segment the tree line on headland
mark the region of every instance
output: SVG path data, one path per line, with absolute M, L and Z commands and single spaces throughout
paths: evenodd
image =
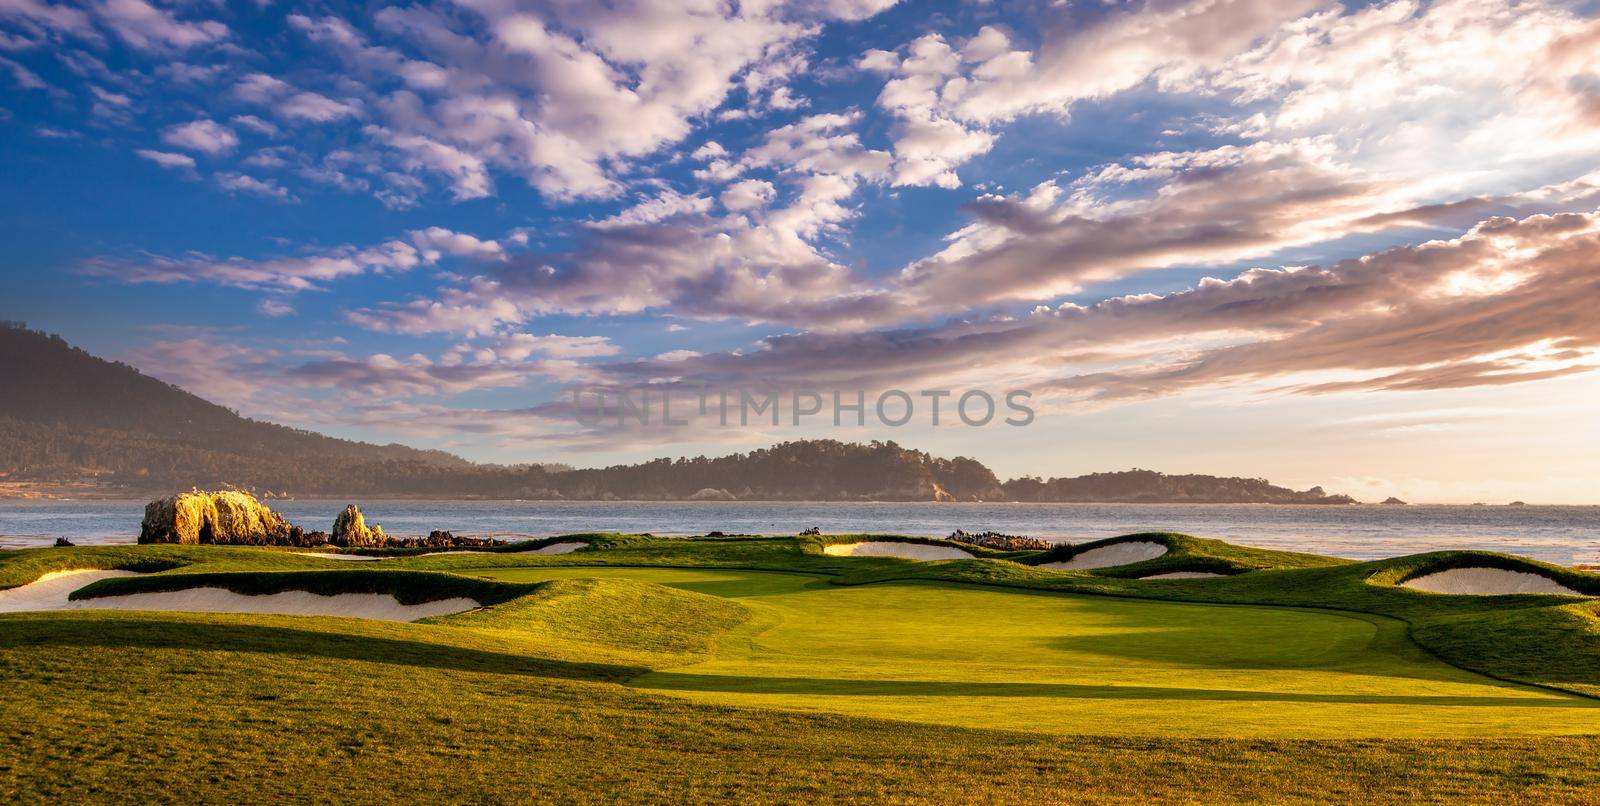
M 1168 474 L 1137 470 L 1064 478 L 1025 477 L 1002 482 L 981 462 L 967 457 L 941 458 L 891 442 L 850 443 L 808 439 L 726 456 L 667 459 L 592 469 L 573 469 L 562 465 L 480 465 L 444 452 L 350 441 L 252 420 L 120 364 L 101 360 L 55 337 L 17 327 L 0 328 L 0 376 L 12 380 L 0 386 L 0 481 L 44 484 L 90 482 L 105 494 L 139 495 L 185 489 L 237 487 L 262 495 L 599 500 L 799 500 L 1286 503 L 1349 503 L 1348 497 L 1278 487 L 1263 479 Z

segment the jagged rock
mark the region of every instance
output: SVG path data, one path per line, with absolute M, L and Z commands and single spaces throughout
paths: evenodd
M 1053 548 L 1053 544 L 1041 539 L 1022 536 L 1008 535 L 991 531 L 979 533 L 969 533 L 958 529 L 949 536 L 950 540 L 1002 551 L 1047 550 Z
M 392 548 L 475 548 L 501 546 L 506 545 L 506 541 L 498 539 L 457 536 L 448 531 L 440 530 L 432 530 L 426 538 L 387 538 L 387 547 Z
M 336 518 L 329 536 L 329 542 L 338 547 L 377 548 L 387 546 L 388 538 L 384 535 L 381 525 L 375 524 L 370 528 L 366 525 L 363 514 L 355 504 L 349 504 Z
M 799 536 L 820 536 L 822 533 L 819 527 L 811 527 L 799 532 Z
M 714 488 L 704 488 L 689 496 L 688 500 L 695 501 L 733 501 L 738 499 L 726 489 Z
M 56 538 L 54 545 L 56 547 L 73 547 L 75 544 L 65 538 Z
M 195 490 L 150 502 L 146 507 L 138 543 L 173 543 L 189 545 L 211 544 L 224 545 L 303 545 L 304 536 L 301 531 L 248 493 L 233 490 L 212 492 Z

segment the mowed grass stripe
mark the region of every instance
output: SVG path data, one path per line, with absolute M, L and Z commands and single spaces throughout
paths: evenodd
M 736 599 L 757 615 L 717 642 L 709 659 L 640 676 L 630 684 L 714 704 L 827 712 L 950 725 L 1066 734 L 1259 737 L 1456 737 L 1600 733 L 1600 705 L 1590 700 L 1490 679 L 1437 661 L 1408 640 L 1403 622 L 1379 616 L 1288 608 L 1174 603 L 1023 591 L 929 582 L 899 582 L 843 587 L 802 575 L 727 570 L 543 568 L 464 571 L 514 583 L 573 577 L 618 578 L 659 583 Z

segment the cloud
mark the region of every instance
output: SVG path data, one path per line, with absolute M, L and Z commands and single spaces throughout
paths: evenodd
M 47 89 L 51 86 L 36 73 L 24 65 L 6 57 L 0 56 L 0 66 L 10 72 L 15 83 L 22 89 Z
M 1088 306 L 1067 304 L 1019 318 L 972 319 L 924 328 L 856 333 L 805 333 L 768 338 L 756 351 L 711 354 L 661 365 L 653 360 L 602 366 L 607 382 L 627 388 L 668 376 L 687 388 L 702 382 L 763 388 L 881 388 L 932 381 L 948 385 L 964 375 L 978 383 L 1014 382 L 1045 396 L 1112 402 L 1171 395 L 1199 389 L 1232 388 L 1279 395 L 1434 390 L 1523 383 L 1600 370 L 1600 322 L 1588 313 L 1589 302 L 1600 289 L 1594 256 L 1600 255 L 1600 212 L 1487 218 L 1458 238 L 1393 248 L 1326 266 L 1253 269 L 1226 280 L 1211 278 L 1180 292 L 1110 298 Z
M 226 25 L 215 20 L 183 21 L 178 19 L 169 12 L 141 0 L 102 0 L 94 5 L 95 15 L 130 46 L 142 50 L 182 50 L 221 41 L 231 34 Z
M 230 120 L 234 125 L 247 129 L 263 135 L 270 136 L 276 135 L 279 130 L 277 126 L 268 121 L 252 115 L 236 115 Z
M 1323 0 L 1217 0 L 1200 4 L 1155 1 L 1108 8 L 1086 22 L 1064 6 L 1047 21 L 1041 45 L 1033 52 L 1009 49 L 1000 30 L 990 28 L 968 42 L 964 55 L 969 66 L 955 83 L 942 86 L 939 107 L 955 119 L 981 124 L 1009 121 L 1026 114 L 1065 114 L 1077 101 L 1106 97 L 1154 80 L 1159 84 L 1185 79 L 1220 67 L 1225 61 L 1246 51 L 1252 44 L 1328 3 Z
M 569 336 L 557 334 L 538 336 L 525 333 L 514 333 L 501 338 L 492 349 L 496 355 L 506 360 L 517 361 L 525 359 L 532 355 L 539 354 L 554 358 L 574 359 L 613 356 L 620 352 L 619 348 L 606 337 L 598 336 Z
M 271 179 L 264 179 L 236 173 L 219 173 L 216 177 L 217 184 L 228 191 L 245 193 L 287 202 L 295 200 L 287 189 Z
M 195 159 L 186 155 L 146 149 L 139 149 L 134 152 L 139 156 L 165 168 L 178 169 L 193 169 L 196 165 Z
M 634 205 L 612 216 L 592 224 L 596 227 L 631 226 L 652 223 L 676 217 L 694 214 L 704 214 L 711 209 L 711 200 L 705 197 L 684 195 L 669 189 L 652 198 Z
M 181 148 L 214 156 L 229 152 L 238 145 L 239 139 L 233 130 L 210 119 L 200 119 L 188 123 L 175 125 L 167 128 L 162 134 L 163 142 Z
M 92 41 L 99 41 L 99 35 L 95 30 L 89 14 L 83 10 L 70 6 L 48 3 L 37 0 L 7 0 L 0 4 L 0 19 L 17 28 L 28 41 L 17 48 L 39 45 L 50 35 L 66 35 Z
M 479 157 L 446 144 L 422 136 L 399 133 L 370 125 L 365 132 L 401 153 L 401 166 L 412 171 L 426 170 L 449 176 L 452 194 L 456 200 L 464 200 L 487 197 L 493 194 L 494 188 L 486 163 Z
M 952 310 L 1007 301 L 1046 300 L 1120 277 L 1170 266 L 1218 264 L 1265 255 L 1291 246 L 1319 242 L 1403 223 L 1374 217 L 1375 211 L 1408 210 L 1412 220 L 1427 214 L 1409 202 L 1405 188 L 1369 178 L 1337 162 L 1327 142 L 1301 141 L 1147 155 L 1101 168 L 1065 188 L 1054 182 L 1042 183 L 1026 195 L 984 195 L 968 206 L 975 222 L 951 235 L 947 246 L 937 254 L 909 265 L 901 274 L 898 291 L 934 310 Z
M 291 25 L 373 84 L 400 77 L 407 87 L 388 94 L 372 92 L 363 100 L 379 120 L 365 132 L 383 145 L 405 153 L 413 169 L 436 170 L 448 176 L 458 200 L 493 192 L 486 178 L 464 189 L 463 175 L 485 175 L 488 167 L 517 175 L 551 200 L 613 199 L 625 192 L 618 178 L 632 163 L 690 135 L 698 118 L 712 113 L 738 88 L 747 94 L 746 114 L 801 106 L 787 82 L 805 68 L 807 56 L 793 45 L 819 31 L 818 24 L 833 19 L 858 20 L 893 4 L 881 1 L 750 4 L 640 0 L 600 5 L 563 0 L 533 8 L 483 0 L 463 4 L 467 15 L 447 15 L 421 7 L 390 7 L 375 14 L 375 31 L 363 31 L 341 18 L 289 15 Z
M 724 207 L 731 212 L 741 212 L 763 208 L 769 204 L 776 195 L 776 190 L 771 183 L 760 180 L 745 180 L 731 185 L 720 194 L 719 199 Z
M 347 117 L 359 117 L 361 113 L 359 105 L 354 103 L 338 101 L 313 92 L 302 91 L 288 97 L 279 103 L 276 109 L 279 115 L 287 119 L 324 123 Z
M 257 305 L 257 310 L 265 316 L 272 318 L 279 318 L 292 315 L 296 312 L 293 305 L 283 300 L 271 298 L 267 298 L 260 301 Z
M 404 272 L 420 266 L 435 265 L 446 257 L 474 260 L 497 259 L 503 255 L 499 243 L 435 227 L 410 232 L 405 240 L 397 239 L 363 248 L 347 245 L 306 255 L 255 259 L 240 257 L 221 258 L 197 253 L 176 257 L 147 254 L 136 259 L 105 257 L 91 259 L 79 267 L 80 273 L 126 283 L 143 284 L 202 283 L 249 290 L 267 290 L 285 293 L 319 289 L 336 280 L 359 275 Z M 236 181 L 240 178 L 224 174 L 219 181 Z M 255 192 L 243 183 L 235 189 Z

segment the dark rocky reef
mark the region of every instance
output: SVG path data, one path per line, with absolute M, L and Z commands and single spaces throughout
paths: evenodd
M 950 540 L 986 548 L 1003 551 L 1046 550 L 1053 548 L 1053 543 L 1037 538 L 1010 535 L 989 531 L 978 533 L 969 533 L 958 529 L 949 536 Z

